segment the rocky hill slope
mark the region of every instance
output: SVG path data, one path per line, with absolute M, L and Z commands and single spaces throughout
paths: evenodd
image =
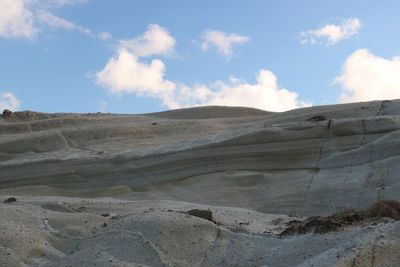
M 0 196 L 7 202 L 0 205 L 0 265 L 9 266 L 133 266 L 250 266 L 394 266 L 400 263 L 400 240 L 397 210 L 364 217 L 355 211 L 344 220 L 325 216 L 351 209 L 364 209 L 379 199 L 399 200 L 400 146 L 400 100 L 393 100 L 304 108 L 281 113 L 273 113 L 254 109 L 225 107 L 202 107 L 139 115 L 97 114 L 49 114 L 26 111 L 3 115 L 0 119 Z M 295 225 L 311 223 L 323 225 L 308 231 L 286 231 Z M 201 210 L 197 217 L 191 210 Z

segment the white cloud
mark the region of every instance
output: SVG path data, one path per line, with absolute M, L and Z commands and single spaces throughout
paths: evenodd
M 304 32 L 301 32 L 301 43 L 303 44 L 307 43 L 316 44 L 326 44 L 333 45 L 345 39 L 348 39 L 353 36 L 357 34 L 362 25 L 360 20 L 357 18 L 344 19 L 341 25 L 329 24 L 317 29 L 313 30 L 308 30 Z
M 9 92 L 2 92 L 4 93 L 0 93 L 0 110 L 8 109 L 14 111 L 19 109 L 20 107 L 21 102 L 11 93 Z
M 136 56 L 125 50 L 121 50 L 114 57 L 110 58 L 104 69 L 96 74 L 96 80 L 98 84 L 108 89 L 110 93 L 118 95 L 126 93 L 134 93 L 140 96 L 145 96 L 160 99 L 162 104 L 170 108 L 178 108 L 203 105 L 245 106 L 274 111 L 283 111 L 309 105 L 300 101 L 297 94 L 286 89 L 280 88 L 277 83 L 277 78 L 271 71 L 265 70 L 260 70 L 256 76 L 257 82 L 253 84 L 231 77 L 229 83 L 218 81 L 209 86 L 201 85 L 190 87 L 184 84 L 173 82 L 165 78 L 165 65 L 161 60 L 155 59 L 148 63 L 140 62 Z
M 286 89 L 278 87 L 277 78 L 272 71 L 261 69 L 256 76 L 256 83 L 254 84 L 242 82 L 235 78 L 231 78 L 229 83 L 218 81 L 211 87 L 213 89 L 209 94 L 207 100 L 201 101 L 201 105 L 216 105 L 243 106 L 251 107 L 273 111 L 284 111 L 308 105 L 310 104 L 299 101 L 297 94 Z M 201 100 L 197 92 L 196 97 Z
M 387 59 L 374 55 L 366 49 L 359 49 L 347 58 L 343 66 L 343 71 L 341 76 L 335 78 L 334 82 L 341 85 L 345 92 L 340 96 L 340 102 L 351 102 L 389 99 L 400 98 L 400 57 L 394 57 L 391 59 Z
M 86 34 L 90 34 L 91 33 L 90 29 L 83 27 L 77 25 L 72 22 L 56 16 L 45 10 L 39 10 L 36 12 L 37 20 L 40 22 L 44 23 L 53 28 L 60 28 L 70 30 L 77 30 L 82 32 Z
M 61 7 L 65 5 L 70 5 L 87 2 L 87 0 L 0 0 L 0 37 L 17 39 L 22 38 L 31 39 L 35 39 L 40 31 L 39 26 L 44 23 L 53 28 L 57 28 L 80 31 L 86 34 L 90 34 L 90 30 L 86 28 L 82 27 L 62 18 L 56 16 L 45 9 L 52 8 Z
M 102 71 L 97 73 L 96 76 L 97 83 L 104 87 L 108 88 L 109 92 L 119 95 L 125 93 L 136 93 L 140 95 L 147 95 L 147 96 L 164 98 L 164 94 L 174 89 L 175 85 L 171 81 L 164 80 L 165 66 L 161 60 L 157 59 L 152 60 L 149 64 L 139 61 L 138 57 L 124 49 L 120 49 L 114 57 L 110 58 L 107 64 Z
M 310 105 L 310 103 L 306 103 L 299 100 L 297 94 L 286 89 L 279 87 L 276 76 L 271 71 L 262 69 L 256 75 L 256 83 L 250 83 L 234 77 L 230 77 L 228 82 L 219 81 L 215 82 L 209 86 L 203 85 L 197 85 L 192 88 L 182 84 L 176 85 L 175 90 L 172 95 L 173 102 L 176 106 L 168 106 L 174 108 L 209 105 L 236 106 L 241 106 L 252 107 L 272 111 L 284 111 Z
M 126 93 L 135 93 L 142 96 L 148 96 L 157 98 L 162 100 L 164 105 L 169 106 L 173 105 L 168 95 L 172 93 L 176 86 L 173 82 L 168 81 L 164 79 L 165 71 L 165 65 L 161 60 L 155 59 L 148 63 L 139 61 L 139 57 L 145 57 L 155 55 L 169 55 L 173 54 L 176 41 L 167 30 L 155 24 L 151 24 L 146 32 L 142 35 L 129 40 L 125 40 L 119 41 L 119 45 L 116 55 L 110 58 L 104 69 L 96 74 L 96 82 L 102 86 L 108 88 L 109 92 L 119 95 Z
M 24 0 L 0 0 L 0 37 L 18 39 L 16 38 L 21 38 L 34 39 L 39 31 L 33 26 L 34 18 L 32 12 L 28 9 L 27 4 L 28 2 Z
M 142 35 L 134 38 L 130 40 L 121 40 L 119 43 L 120 47 L 127 50 L 136 56 L 140 57 L 144 57 L 154 55 L 170 55 L 173 53 L 176 41 L 175 40 L 166 29 L 156 24 L 150 24 L 147 31 Z
M 246 36 L 241 36 L 241 35 L 225 33 L 220 31 L 209 31 L 204 32 L 201 37 L 204 40 L 201 44 L 201 48 L 206 51 L 211 47 L 215 47 L 222 55 L 227 56 L 231 56 L 233 53 L 233 46 L 236 44 L 242 44 L 247 42 L 251 39 Z
M 148 33 L 154 30 L 164 29 L 156 25 L 151 25 L 146 33 L 139 37 L 133 38 L 130 47 L 122 41 L 115 55 L 109 59 L 104 69 L 95 74 L 96 83 L 106 88 L 112 94 L 121 95 L 125 93 L 132 93 L 142 96 L 157 98 L 166 106 L 170 108 L 177 108 L 204 105 L 246 106 L 275 111 L 282 111 L 308 105 L 298 100 L 298 95 L 286 89 L 280 88 L 277 83 L 277 77 L 269 70 L 260 70 L 256 76 L 256 83 L 252 84 L 230 76 L 229 82 L 218 81 L 208 86 L 199 84 L 191 87 L 181 83 L 171 81 L 165 78 L 166 66 L 160 59 L 154 59 L 149 62 L 141 61 L 140 57 L 149 56 L 155 54 L 164 54 L 168 55 L 172 53 L 175 40 L 168 32 L 168 39 L 165 34 L 156 35 L 163 38 L 149 38 L 154 35 Z

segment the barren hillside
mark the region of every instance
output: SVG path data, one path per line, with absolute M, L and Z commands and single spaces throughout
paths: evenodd
M 311 216 L 326 216 L 352 209 L 360 210 L 381 199 L 399 200 L 400 146 L 400 100 L 393 100 L 304 108 L 281 113 L 276 113 L 246 108 L 211 106 L 137 115 L 103 114 L 49 114 L 26 111 L 3 115 L 0 119 L 0 194 L 3 200 L 15 198 L 0 204 L 0 266 L 92 266 L 213 266 L 382 266 L 400 265 L 400 225 L 394 212 L 357 218 L 348 223 L 332 217 L 338 225 L 304 233 L 294 231 L 287 235 L 280 235 L 296 223 L 301 223 Z M 197 210 L 210 211 L 212 219 L 188 211 Z

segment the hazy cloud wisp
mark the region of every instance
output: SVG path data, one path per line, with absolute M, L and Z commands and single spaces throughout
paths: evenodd
M 201 48 L 205 51 L 212 47 L 216 48 L 218 52 L 225 56 L 231 56 L 233 53 L 233 46 L 236 45 L 243 44 L 249 41 L 250 39 L 249 37 L 231 33 L 226 33 L 219 31 L 214 31 L 208 30 L 203 33 L 201 37 L 203 41 L 201 44 Z
M 42 6 L 47 7 L 61 7 L 67 5 L 71 5 L 82 4 L 87 2 L 90 0 L 29 0 L 37 2 L 40 1 Z
M 44 23 L 53 28 L 60 28 L 68 30 L 77 30 L 82 32 L 86 34 L 90 34 L 91 30 L 87 28 L 79 26 L 75 24 L 74 23 L 64 19 L 56 16 L 45 10 L 38 10 L 36 13 L 37 19 L 39 22 Z

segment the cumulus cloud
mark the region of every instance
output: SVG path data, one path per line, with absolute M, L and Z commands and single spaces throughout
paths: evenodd
M 86 34 L 90 34 L 90 30 L 84 27 L 82 27 L 62 18 L 58 17 L 46 10 L 49 8 L 61 7 L 65 5 L 70 5 L 87 2 L 87 0 L 0 0 L 0 37 L 17 39 L 22 38 L 31 39 L 35 39 L 40 31 L 39 26 L 41 24 L 45 24 L 53 28 L 57 28 L 80 31 Z
M 141 58 L 153 55 L 168 55 L 173 53 L 175 40 L 167 30 L 157 25 L 150 25 L 147 31 L 142 36 L 136 37 L 129 41 L 121 41 L 115 55 L 110 58 L 103 69 L 95 74 L 95 79 L 98 84 L 104 87 L 112 94 L 121 95 L 125 93 L 134 93 L 140 96 L 152 97 L 160 100 L 165 107 L 176 108 L 204 105 L 246 106 L 275 111 L 282 111 L 308 105 L 298 100 L 298 95 L 286 89 L 279 87 L 276 76 L 269 70 L 261 70 L 256 74 L 256 83 L 250 83 L 231 76 L 228 82 L 218 81 L 208 85 L 198 84 L 191 87 L 182 83 L 172 81 L 165 78 L 166 72 L 166 65 L 159 59 L 153 59 L 147 63 Z
M 164 79 L 165 71 L 165 65 L 160 59 L 154 59 L 149 63 L 140 61 L 138 57 L 146 57 L 156 55 L 169 55 L 174 52 L 175 40 L 166 29 L 155 24 L 151 24 L 143 35 L 134 38 L 130 40 L 123 40 L 119 41 L 119 46 L 115 55 L 110 58 L 104 69 L 96 74 L 96 82 L 107 89 L 110 93 L 120 95 L 124 93 L 135 93 L 141 96 L 147 96 L 161 99 L 164 105 L 169 106 L 174 106 L 169 96 L 175 89 L 176 85 L 172 82 Z
M 174 88 L 174 84 L 171 82 L 164 79 L 165 69 L 165 65 L 161 60 L 157 59 L 152 60 L 150 63 L 140 62 L 138 57 L 124 49 L 121 49 L 116 55 L 110 58 L 104 69 L 96 74 L 97 82 L 108 89 L 111 93 L 120 95 L 123 93 L 136 93 L 140 95 L 145 95 L 153 97 L 156 97 L 166 93 Z
M 238 44 L 242 44 L 247 42 L 251 39 L 248 37 L 230 33 L 226 33 L 219 31 L 212 31 L 208 30 L 203 33 L 201 37 L 203 41 L 201 44 L 201 48 L 205 51 L 212 47 L 216 48 L 218 52 L 225 56 L 231 56 L 233 53 L 233 46 Z
M 334 83 L 339 84 L 343 87 L 344 92 L 340 97 L 340 102 L 352 102 L 400 98 L 400 57 L 394 57 L 391 59 L 386 59 L 375 55 L 366 49 L 359 49 L 348 57 L 343 66 L 342 75 L 335 78 Z
M 333 45 L 345 39 L 348 39 L 353 36 L 357 34 L 360 29 L 362 25 L 360 20 L 357 18 L 350 18 L 342 21 L 341 25 L 329 24 L 324 26 L 320 28 L 313 30 L 308 30 L 300 33 L 301 39 L 301 43 L 304 44 L 308 43 L 313 44 L 326 44 Z
M 4 93 L 0 93 L 0 110 L 8 109 L 14 111 L 19 109 L 20 107 L 21 102 L 11 93 L 9 92 L 2 92 Z

